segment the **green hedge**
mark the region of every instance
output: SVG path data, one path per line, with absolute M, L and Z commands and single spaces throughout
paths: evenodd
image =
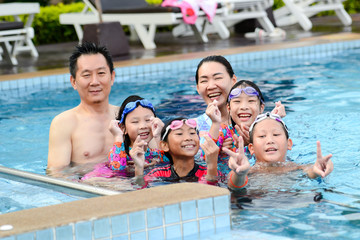
M 33 26 L 35 31 L 35 35 L 34 42 L 37 45 L 42 44 L 46 44 L 63 42 L 74 41 L 78 40 L 75 30 L 73 25 L 61 25 L 59 22 L 59 15 L 63 13 L 76 12 L 80 12 L 84 8 L 84 4 L 82 2 L 65 5 L 61 3 L 57 5 L 42 7 L 40 7 L 40 13 L 35 15 Z

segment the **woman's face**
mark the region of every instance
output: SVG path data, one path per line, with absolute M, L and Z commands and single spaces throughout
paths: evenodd
M 264 104 L 261 104 L 260 99 L 256 96 L 250 96 L 245 93 L 246 92 L 242 92 L 239 96 L 232 98 L 229 105 L 229 112 L 231 117 L 235 123 L 239 126 L 244 125 L 244 124 L 249 127 L 255 120 L 257 116 L 263 112 L 264 108 Z M 239 86 L 240 90 L 241 89 L 245 88 L 243 86 Z
M 181 128 L 173 130 L 172 129 L 167 138 L 169 152 L 170 154 L 173 158 L 194 157 L 198 151 L 199 149 L 199 137 L 196 130 L 186 124 L 183 124 Z
M 154 117 L 154 114 L 150 109 L 142 107 L 140 104 L 139 106 L 135 108 L 132 112 L 128 113 L 125 120 L 125 134 L 128 134 L 132 145 L 132 143 L 136 140 L 137 136 L 140 136 L 141 140 L 148 142 L 153 138 L 151 127 L 151 117 Z
M 221 108 L 226 107 L 227 97 L 231 88 L 236 81 L 236 77 L 235 75 L 231 78 L 226 70 L 225 66 L 220 63 L 216 62 L 204 62 L 201 66 L 198 71 L 198 78 L 197 91 L 207 104 L 208 104 L 216 100 L 218 101 L 218 107 Z

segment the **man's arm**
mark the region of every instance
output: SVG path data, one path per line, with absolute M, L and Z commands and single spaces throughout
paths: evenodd
M 48 162 L 47 169 L 49 171 L 54 171 L 59 170 L 67 166 L 71 163 L 71 158 L 72 148 L 71 137 L 72 129 L 75 123 L 75 120 L 68 117 L 68 113 L 62 113 L 54 118 L 51 124 L 49 134 Z

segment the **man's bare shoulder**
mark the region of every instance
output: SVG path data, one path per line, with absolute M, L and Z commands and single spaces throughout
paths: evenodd
M 111 109 L 114 113 L 115 118 L 116 118 L 119 112 L 120 107 L 119 106 L 111 105 L 110 106 Z
M 73 125 L 76 123 L 77 119 L 76 114 L 77 110 L 77 107 L 70 109 L 63 112 L 54 117 L 54 118 L 52 121 L 51 126 L 64 126 L 64 124 L 69 125 Z

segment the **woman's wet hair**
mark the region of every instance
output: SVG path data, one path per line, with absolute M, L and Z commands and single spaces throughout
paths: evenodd
M 253 82 L 249 80 L 240 80 L 234 84 L 230 90 L 229 94 L 227 98 L 228 105 L 229 103 L 230 105 L 229 97 L 232 90 L 239 87 L 243 87 L 243 88 L 247 87 L 251 87 L 255 89 L 258 93 L 259 95 L 258 97 L 260 101 L 259 101 L 260 103 L 259 108 L 260 108 L 262 103 L 265 103 L 265 101 L 262 93 L 259 87 Z M 233 127 L 235 127 L 236 124 L 231 117 L 229 113 L 229 116 Z
M 108 66 L 110 70 L 110 73 L 112 73 L 114 69 L 112 58 L 110 53 L 106 47 L 105 46 L 101 46 L 94 43 L 88 42 L 84 42 L 84 43 L 77 45 L 74 51 L 70 57 L 69 60 L 69 67 L 71 76 L 74 78 L 76 77 L 77 67 L 77 62 L 79 57 L 83 55 L 87 55 L 102 54 L 106 60 Z
M 116 120 L 120 120 L 122 115 L 125 108 L 128 103 L 138 101 L 136 100 L 141 100 L 145 99 L 137 95 L 131 95 L 125 99 L 120 107 Z M 124 145 L 126 154 L 129 155 L 129 149 L 131 142 L 130 138 L 128 134 L 124 134 Z M 125 127 L 125 121 L 128 114 L 128 113 L 124 115 L 123 123 Z M 155 112 L 151 109 L 149 108 L 154 114 L 155 118 L 156 116 Z M 137 103 L 136 107 L 138 107 L 140 104 L 141 103 Z
M 226 69 L 226 70 L 230 77 L 231 79 L 234 75 L 234 72 L 232 67 L 231 65 L 226 58 L 220 55 L 211 55 L 201 60 L 197 67 L 195 78 L 196 80 L 196 84 L 198 84 L 199 78 L 198 74 L 200 67 L 204 64 L 202 63 L 211 62 L 216 62 L 222 64 Z

